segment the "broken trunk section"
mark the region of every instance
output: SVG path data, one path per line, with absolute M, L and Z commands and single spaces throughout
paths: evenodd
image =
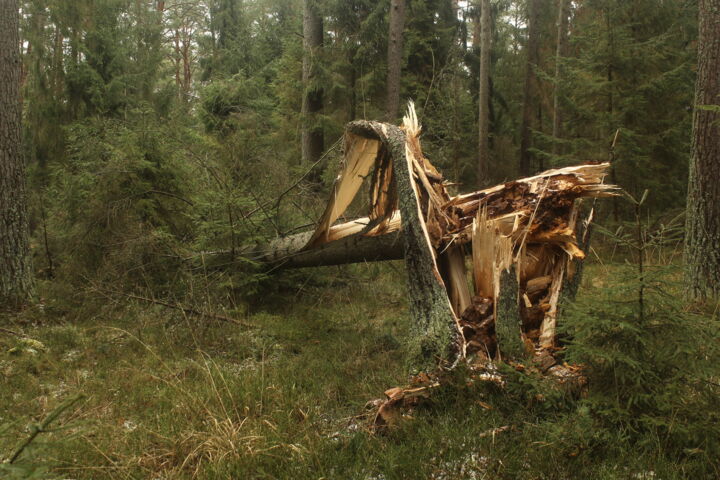
M 607 163 L 561 168 L 463 195 L 450 196 L 444 177 L 421 152 L 419 124 L 411 104 L 401 127 L 379 122 L 356 121 L 347 125 L 345 136 L 345 155 L 329 201 L 315 231 L 275 240 L 259 259 L 288 267 L 298 267 L 405 258 L 411 314 L 414 322 L 416 366 L 426 372 L 438 372 L 462 361 L 480 372 L 495 362 L 531 357 L 541 370 L 565 379 L 573 376 L 575 369 L 555 362 L 558 304 L 564 288 L 573 296 L 585 254 L 578 244 L 585 246 L 593 209 L 579 222 L 582 198 L 613 196 L 617 187 L 602 183 L 609 167 Z M 392 424 L 393 409 L 412 406 L 439 384 L 438 375 L 421 373 L 408 388 L 387 390 L 387 400 L 378 405 L 376 423 Z M 369 175 L 370 183 L 368 216 L 337 224 Z

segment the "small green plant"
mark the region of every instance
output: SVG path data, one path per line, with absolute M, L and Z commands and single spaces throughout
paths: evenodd
M 567 361 L 584 365 L 589 381 L 588 396 L 580 402 L 580 408 L 587 409 L 594 420 L 595 431 L 613 432 L 619 446 L 633 445 L 676 458 L 695 458 L 712 470 L 712 461 L 720 452 L 720 417 L 715 406 L 720 387 L 717 383 L 719 351 L 716 319 L 691 312 L 685 305 L 679 265 L 648 262 L 649 252 L 667 247 L 682 234 L 679 218 L 651 229 L 643 220 L 642 208 L 647 196 L 647 190 L 639 201 L 628 195 L 635 208 L 635 220 L 629 227 L 618 228 L 615 232 L 600 229 L 621 247 L 628 249 L 633 260 L 618 268 L 610 284 L 578 299 L 567 311 L 563 331 L 569 338 L 565 354 Z

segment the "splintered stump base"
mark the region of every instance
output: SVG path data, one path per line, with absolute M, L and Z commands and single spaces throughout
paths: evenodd
M 344 158 L 325 210 L 314 231 L 275 240 L 254 259 L 277 266 L 300 267 L 405 258 L 410 311 L 414 324 L 413 337 L 409 339 L 417 371 L 434 372 L 416 377 L 408 387 L 387 390 L 387 400 L 379 404 L 375 421 L 388 424 L 393 411 L 421 403 L 445 378 L 444 372 L 466 362 L 475 378 L 487 378 L 489 366 L 499 362 L 511 363 L 529 358 L 536 369 L 569 384 L 581 378 L 573 367 L 559 364 L 555 354 L 559 301 L 565 289 L 571 298 L 577 290 L 593 209 L 581 219 L 581 199 L 616 195 L 616 187 L 602 183 L 610 164 L 581 165 L 552 170 L 471 193 L 451 197 L 443 176 L 421 152 L 420 128 L 412 103 L 401 127 L 379 122 L 357 121 L 346 125 Z M 338 223 L 364 183 L 370 185 L 368 216 Z
M 370 432 L 381 433 L 399 426 L 403 419 L 412 418 L 412 413 L 433 401 L 433 395 L 450 383 L 459 381 L 456 377 L 449 381 L 449 371 L 444 371 L 430 375 L 423 373 L 413 377 L 408 386 L 391 388 L 384 392 L 385 398 L 367 402 L 371 412 L 368 416 Z M 533 361 L 533 366 L 527 367 L 521 364 L 509 363 L 516 369 L 528 375 L 542 375 L 557 381 L 557 387 L 569 394 L 575 396 L 581 396 L 587 383 L 586 378 L 579 367 L 565 364 L 560 365 L 553 361 L 553 365 L 547 368 L 537 365 Z M 463 379 L 465 388 L 484 383 L 491 383 L 501 389 L 505 386 L 506 380 L 503 375 L 499 373 L 493 363 L 468 362 L 466 375 Z M 487 408 L 493 408 L 485 404 Z

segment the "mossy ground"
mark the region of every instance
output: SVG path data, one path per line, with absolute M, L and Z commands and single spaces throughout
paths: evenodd
M 39 344 L 0 333 L 0 432 L 0 452 L 4 457 L 26 434 L 25 425 L 42 418 L 67 397 L 81 392 L 86 398 L 61 417 L 52 432 L 43 434 L 21 456 L 16 476 L 36 474 L 36 478 L 113 479 L 253 478 L 332 479 L 599 478 L 684 478 L 694 467 L 692 457 L 685 463 L 622 443 L 621 436 L 606 438 L 607 432 L 592 432 L 593 424 L 582 411 L 572 411 L 572 399 L 560 397 L 546 401 L 534 393 L 540 386 L 519 387 L 522 393 L 502 392 L 493 388 L 456 386 L 443 390 L 430 404 L 387 435 L 370 435 L 354 417 L 363 414 L 367 400 L 381 397 L 384 389 L 406 382 L 402 340 L 409 330 L 401 263 L 390 266 L 362 266 L 337 270 L 322 284 L 305 283 L 301 289 L 271 296 L 242 319 L 257 326 L 254 330 L 185 315 L 159 306 L 124 302 L 120 305 L 89 295 L 86 304 L 72 314 L 62 311 L 60 299 L 48 299 L 43 312 L 38 307 L 3 322 L 10 328 L 23 331 Z M 589 266 L 584 289 L 608 277 L 607 266 Z M 591 448 L 589 439 L 616 445 L 612 448 Z M 512 429 L 493 435 L 482 434 L 503 425 Z

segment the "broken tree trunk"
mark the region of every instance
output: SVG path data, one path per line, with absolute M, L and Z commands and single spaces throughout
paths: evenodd
M 419 140 L 420 129 L 412 106 L 401 127 L 377 122 L 358 121 L 348 124 L 345 134 L 345 156 L 327 206 L 315 230 L 276 240 L 255 254 L 254 259 L 277 266 L 302 267 L 405 258 L 411 314 L 416 325 L 413 343 L 420 366 L 451 365 L 464 358 L 474 365 L 529 354 L 541 359 L 547 369 L 554 365 L 558 303 L 563 290 L 573 293 L 566 280 L 582 267 L 584 238 L 578 238 L 578 230 L 587 231 L 593 212 L 579 222 L 579 198 L 615 195 L 615 187 L 603 183 L 609 164 L 583 165 L 558 169 L 475 192 L 450 197 L 443 178 L 422 153 Z M 370 186 L 369 216 L 338 223 L 365 182 Z M 465 254 L 472 252 L 472 283 L 467 276 Z M 469 283 L 474 284 L 474 296 L 470 292 Z

